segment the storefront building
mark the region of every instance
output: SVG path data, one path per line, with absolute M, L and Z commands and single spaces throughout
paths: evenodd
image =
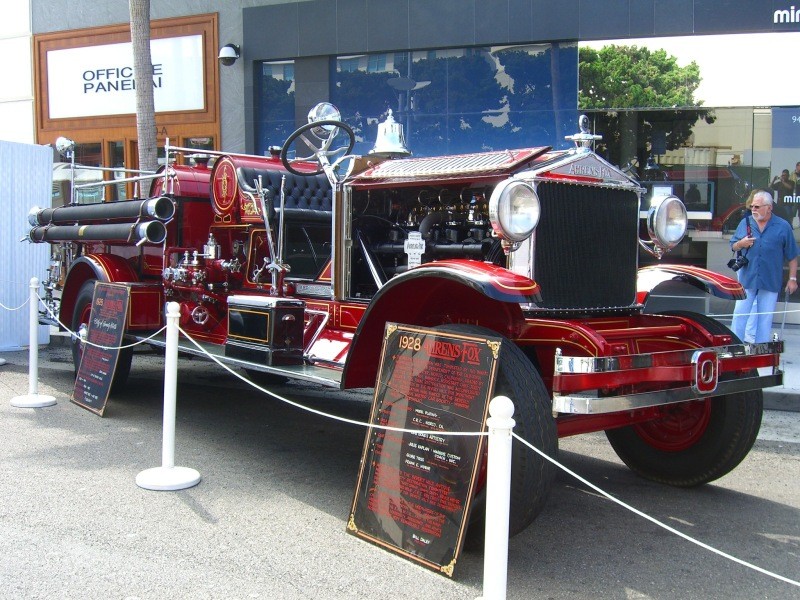
M 164 85 L 164 105 L 156 107 L 159 139 L 167 137 L 179 144 L 261 154 L 281 142 L 304 119 L 309 108 L 323 99 L 335 103 L 358 135 L 357 151 L 370 151 L 378 124 L 389 112 L 404 125 L 408 145 L 416 156 L 527 146 L 565 147 L 564 136 L 574 132 L 578 114 L 585 111 L 605 140 L 598 150 L 614 163 L 628 166 L 649 190 L 674 192 L 686 201 L 692 215 L 692 234 L 672 259 L 716 267 L 728 249 L 720 237 L 739 219 L 737 210 L 753 186 L 768 187 L 784 168 L 793 173 L 800 160 L 800 82 L 792 75 L 800 47 L 800 7 L 783 0 L 516 0 L 390 0 L 230 1 L 189 0 L 179 3 L 152 2 L 153 38 L 164 45 L 158 85 Z M 115 47 L 127 42 L 127 3 L 110 0 L 32 0 L 37 142 L 50 144 L 57 135 L 74 136 L 89 162 L 134 166 L 135 124 L 129 107 L 113 99 L 117 86 L 131 85 Z M 649 47 L 652 61 L 661 47 L 683 69 L 694 60 L 699 70 L 694 82 L 675 80 L 674 87 L 689 90 L 682 96 L 649 94 L 648 68 L 636 69 L 638 80 L 621 81 L 618 95 L 592 96 L 584 61 L 607 45 Z M 234 43 L 241 58 L 223 66 L 216 59 L 220 46 Z M 787 217 L 794 217 L 800 192 L 781 193 Z M 625 94 L 639 85 L 642 94 Z

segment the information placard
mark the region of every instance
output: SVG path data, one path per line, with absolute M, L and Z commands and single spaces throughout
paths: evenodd
M 500 339 L 387 323 L 370 421 L 372 425 L 419 431 L 412 433 L 372 427 L 368 430 L 347 530 L 352 534 L 374 543 L 451 577 L 462 546 L 484 443 L 484 436 L 449 435 L 445 432 L 480 432 L 484 430 L 501 344 Z
M 87 339 L 91 344 L 85 344 L 75 383 L 72 400 L 75 403 L 95 413 L 102 416 L 107 402 L 119 354 L 119 347 L 122 342 L 128 312 L 129 288 L 123 285 L 99 282 L 95 286 L 89 322 Z

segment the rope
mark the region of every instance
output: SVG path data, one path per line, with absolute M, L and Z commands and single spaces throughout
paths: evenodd
M 648 515 L 611 495 L 552 458 L 512 431 L 512 436 L 552 464 L 607 499 L 677 536 L 704 549 L 740 565 L 799 588 L 800 582 L 780 575 L 738 558 L 702 542 Z M 466 436 L 486 436 L 489 432 L 456 432 L 407 429 L 364 422 L 332 414 L 300 404 L 262 387 L 241 375 L 210 353 L 182 329 L 178 327 L 179 332 L 203 354 L 209 359 L 240 380 L 265 394 L 294 407 L 313 414 L 336 421 L 370 429 L 374 429 L 419 435 Z M 104 346 L 84 340 L 86 344 L 106 350 L 129 348 L 149 341 L 165 330 L 166 326 L 146 338 L 132 344 L 115 347 Z M 80 337 L 61 322 L 44 302 L 42 297 L 36 296 L 52 319 L 56 322 L 74 338 Z M 18 310 L 27 305 L 27 301 L 19 307 L 12 309 L 0 303 L 0 307 L 9 310 Z M 725 315 L 708 315 L 714 317 Z
M 609 500 L 664 529 L 686 540 L 722 557 L 746 567 L 794 586 L 800 587 L 800 581 L 793 580 L 762 568 L 719 550 L 692 537 L 658 520 L 614 497 L 549 456 L 516 434 L 512 432 L 512 436 L 557 467 Z
M 2 308 L 9 311 L 16 311 L 21 309 L 28 305 L 30 298 L 27 298 L 23 304 L 17 307 L 13 308 L 8 307 L 1 302 L 0 303 L 0 308 Z
M 41 297 L 37 293 L 37 298 L 52 319 L 69 334 L 72 339 L 81 339 L 82 343 L 97 348 L 105 350 L 117 350 L 131 348 L 146 343 L 166 330 L 166 326 L 163 327 L 149 336 L 141 340 L 139 340 L 130 344 L 118 346 L 106 346 L 91 342 L 87 340 L 83 340 L 79 334 L 73 331 L 59 320 Z
M 743 313 L 740 315 L 735 315 L 735 313 L 711 313 L 705 316 L 717 319 L 718 318 L 731 318 L 734 316 L 740 316 L 742 317 L 769 314 L 776 315 L 788 314 L 793 313 L 800 313 L 800 309 L 793 309 L 791 310 L 779 311 L 755 312 Z
M 724 558 L 756 571 L 794 586 L 800 587 L 800 581 L 796 581 L 762 568 L 719 550 L 692 537 L 662 522 L 631 506 L 609 494 L 549 456 L 516 434 L 512 432 L 512 436 L 541 456 L 588 487 L 633 513 L 682 538 Z M 266 394 L 278 400 L 305 411 L 338 421 L 359 426 L 413 434 L 431 434 L 431 430 L 414 430 L 385 426 L 375 425 L 337 416 L 308 407 L 283 397 L 254 383 L 234 371 L 208 352 L 184 331 L 179 327 L 180 332 L 204 354 L 227 371 L 246 383 Z M 488 432 L 436 432 L 436 435 L 449 436 L 459 435 L 464 436 L 488 435 Z
M 366 428 L 383 429 L 382 430 L 420 435 L 455 436 L 487 436 L 488 432 L 483 431 L 477 432 L 454 432 L 427 430 L 415 430 L 368 423 L 335 415 L 300 404 L 262 387 L 241 375 L 222 362 L 219 358 L 211 354 L 183 330 L 179 327 L 179 331 L 208 358 L 237 378 L 254 388 L 282 402 L 310 413 L 342 422 Z

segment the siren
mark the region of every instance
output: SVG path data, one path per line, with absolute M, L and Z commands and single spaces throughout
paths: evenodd
M 406 147 L 402 124 L 396 122 L 393 117 L 392 111 L 390 108 L 386 120 L 378 125 L 378 132 L 376 142 L 369 154 L 373 156 L 385 158 L 397 158 L 408 157 L 413 153 Z

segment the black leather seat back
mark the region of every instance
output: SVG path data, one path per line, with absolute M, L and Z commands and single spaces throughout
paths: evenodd
M 332 208 L 332 188 L 325 174 L 299 176 L 285 171 L 259 169 L 248 167 L 237 168 L 240 188 L 251 193 L 256 193 L 256 182 L 261 175 L 262 184 L 267 191 L 268 206 L 274 211 L 280 210 L 280 194 L 282 178 L 285 176 L 284 190 L 285 194 L 285 215 L 286 219 L 325 220 L 330 221 Z

